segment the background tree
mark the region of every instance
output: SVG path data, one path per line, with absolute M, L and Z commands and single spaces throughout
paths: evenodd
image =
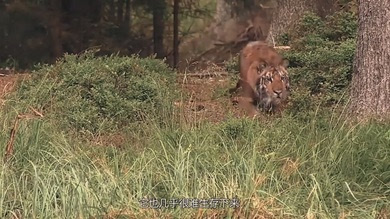
M 277 39 L 284 33 L 288 31 L 292 24 L 296 23 L 299 18 L 301 18 L 304 12 L 312 10 L 314 8 L 313 4 L 314 0 L 277 0 L 277 7 L 273 10 L 275 10 L 272 16 L 272 20 L 268 36 L 266 41 L 271 44 L 274 44 Z
M 271 20 L 272 20 L 268 36 L 266 40 L 268 43 L 273 44 L 276 42 L 281 35 L 289 31 L 292 26 L 301 18 L 305 12 L 313 12 L 318 14 L 323 17 L 330 13 L 334 9 L 336 5 L 336 0 L 276 0 L 276 6 L 274 9 Z
M 177 68 L 178 63 L 179 59 L 179 0 L 174 0 L 173 12 L 174 20 L 173 26 L 174 30 L 173 45 L 173 67 L 176 68 Z
M 166 0 L 146 0 L 148 1 L 141 0 L 137 0 L 134 2 L 138 5 L 145 6 L 147 10 L 147 11 L 152 13 L 153 27 L 153 46 L 154 54 L 155 52 L 157 58 L 164 58 L 165 56 L 164 40 L 165 26 L 166 25 L 165 20 L 165 15 L 167 8 L 167 4 Z
M 352 84 L 350 109 L 352 113 L 358 115 L 359 118 L 368 117 L 387 118 L 390 114 L 390 24 L 389 20 L 390 14 L 390 1 L 386 0 L 359 0 L 359 22 L 357 46 Z
M 150 3 L 149 3 L 152 8 L 153 14 L 153 33 L 154 53 L 155 53 L 157 58 L 164 58 L 165 54 L 164 43 L 164 33 L 165 27 L 164 16 L 166 8 L 166 4 L 165 0 L 154 0 Z
M 132 1 L 130 0 L 126 0 L 125 5 L 125 16 L 124 20 L 123 27 L 122 27 L 126 34 L 128 34 L 131 29 L 131 8 L 132 4 L 131 6 Z
M 232 18 L 233 14 L 232 0 L 216 0 L 216 9 L 214 17 L 216 23 L 220 23 L 226 21 L 231 18 Z
M 60 0 L 50 0 L 49 5 L 49 12 L 51 19 L 49 20 L 50 36 L 51 40 L 52 56 L 55 59 L 63 54 L 63 50 L 61 36 L 61 31 L 62 5 L 62 1 Z
M 117 5 L 117 25 L 120 26 L 122 25 L 123 21 L 123 14 L 124 2 L 125 4 L 124 0 L 118 0 Z

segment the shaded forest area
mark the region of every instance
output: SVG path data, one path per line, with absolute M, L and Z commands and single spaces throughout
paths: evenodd
M 7 67 L 28 68 L 39 62 L 52 62 L 65 53 L 79 53 L 87 49 L 99 49 L 99 54 L 110 54 L 118 52 L 122 55 L 139 54 L 142 58 L 156 53 L 156 58 L 166 58 L 169 64 L 173 65 L 174 11 L 174 2 L 178 4 L 176 24 L 180 26 L 177 38 L 177 43 L 180 47 L 180 60 L 183 68 L 189 63 L 194 63 L 204 60 L 215 62 L 221 62 L 234 56 L 246 42 L 253 40 L 266 40 L 272 43 L 275 37 L 282 33 L 306 10 L 315 10 L 321 16 L 325 16 L 336 9 L 344 1 L 328 0 L 303 0 L 298 4 L 288 1 L 282 4 L 276 0 L 224 0 L 214 1 L 204 0 L 200 1 L 192 0 L 175 1 L 171 0 L 81 0 L 0 0 L 0 7 L 0 66 Z M 286 8 L 285 5 L 294 9 Z M 282 6 L 276 10 L 278 5 Z
M 114 0 L 85 0 L 81 1 L 73 0 L 38 0 L 34 1 L 26 0 L 1 0 L 0 5 L 0 27 L 1 31 L 0 38 L 0 63 L 23 68 L 29 67 L 38 62 L 50 62 L 66 53 L 79 53 L 87 49 L 98 48 L 100 54 L 109 54 L 118 52 L 122 55 L 137 54 L 143 57 L 156 53 L 158 58 L 167 57 L 170 61 L 172 54 L 172 32 L 173 19 L 172 15 L 173 1 Z M 189 16 L 196 16 L 201 13 L 208 13 L 204 10 L 192 9 L 198 5 L 197 1 L 186 1 L 181 4 L 186 9 L 181 12 Z

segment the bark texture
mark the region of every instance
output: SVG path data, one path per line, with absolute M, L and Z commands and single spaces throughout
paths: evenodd
M 124 27 L 123 28 L 126 34 L 128 34 L 130 32 L 131 28 L 131 0 L 126 0 L 125 7 L 125 12 L 124 25 L 123 23 Z
M 62 30 L 61 29 L 61 20 L 62 10 L 61 12 L 62 5 L 62 1 L 60 0 L 51 0 L 49 3 L 49 7 L 50 11 L 51 19 L 49 22 L 49 30 L 51 41 L 51 50 L 52 56 L 54 60 L 59 57 L 62 56 L 63 52 L 62 42 L 61 35 Z
M 216 3 L 216 14 L 215 12 L 214 18 L 217 24 L 224 22 L 232 18 L 233 16 L 232 5 L 226 0 L 217 0 Z
M 165 27 L 164 16 L 166 4 L 164 0 L 155 0 L 155 4 L 154 2 L 152 6 L 153 8 L 153 29 L 154 49 L 154 53 L 156 54 L 156 58 L 160 58 L 160 59 L 164 58 L 165 54 L 164 45 L 164 31 Z
M 118 4 L 117 11 L 117 23 L 120 27 L 122 25 L 123 21 L 123 12 L 124 2 L 125 4 L 124 0 L 118 0 L 117 6 Z
M 307 11 L 311 11 L 315 10 L 316 6 L 316 0 L 277 0 L 277 7 L 274 12 L 272 16 L 272 20 L 268 36 L 266 40 L 271 46 L 278 38 L 280 36 L 284 33 L 288 32 L 290 27 L 298 21 L 303 15 Z
M 173 67 L 176 68 L 177 68 L 178 63 L 179 59 L 179 0 L 174 0 L 174 7 L 173 11 L 174 21 L 173 25 L 174 29 L 173 50 Z
M 354 67 L 354 71 L 352 79 L 351 98 L 350 111 L 360 119 L 372 117 L 383 119 L 389 118 L 390 112 L 390 18 L 390 0 L 359 0 L 359 24 L 357 46 Z

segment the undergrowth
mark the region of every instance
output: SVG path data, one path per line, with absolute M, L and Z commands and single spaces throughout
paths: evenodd
M 290 64 L 289 69 L 292 91 L 289 111 L 294 114 L 298 114 L 311 110 L 318 105 L 322 107 L 332 107 L 339 104 L 345 104 L 348 99 L 349 93 L 348 89 L 352 77 L 353 63 L 353 59 L 355 54 L 357 23 L 357 16 L 355 12 L 342 10 L 322 19 L 316 15 L 308 12 L 300 21 L 296 28 L 290 33 L 283 36 L 284 43 L 291 46 L 291 50 L 283 52 L 283 56 L 288 59 Z
M 390 205 L 390 150 L 388 146 L 390 139 L 390 124 L 349 124 L 344 117 L 336 114 L 331 117 L 315 116 L 307 123 L 288 116 L 267 122 L 231 118 L 217 125 L 205 123 L 198 127 L 187 128 L 179 126 L 161 128 L 157 125 L 140 125 L 138 129 L 148 129 L 151 136 L 140 135 L 146 139 L 142 148 L 134 148 L 135 142 L 130 142 L 125 148 L 98 147 L 70 138 L 60 130 L 54 128 L 48 119 L 22 120 L 19 125 L 14 154 L 10 161 L 2 164 L 0 176 L 1 191 L 0 196 L 0 215 L 5 218 L 15 215 L 25 218 L 117 218 L 121 215 L 126 218 L 151 218 L 172 217 L 176 218 L 213 217 L 232 217 L 251 218 L 258 217 L 281 218 L 336 218 L 345 215 L 358 218 L 373 218 Z M 191 198 L 207 199 L 216 198 L 240 199 L 239 209 L 226 208 L 208 209 L 187 208 L 143 209 L 140 201 L 153 198 L 168 199 Z M 7 121 L 12 120 L 2 110 L 1 117 L 3 130 L 8 130 Z M 0 143 L 3 151 L 8 138 L 8 132 L 0 132 Z
M 347 88 L 350 69 L 350 56 L 353 50 L 353 39 L 346 33 L 341 34 L 336 31 L 330 37 L 325 30 L 323 35 L 303 35 L 304 39 L 314 43 L 292 50 L 289 57 L 292 61 L 292 72 L 296 89 L 293 95 L 294 111 L 268 120 L 255 120 L 231 118 L 219 123 L 201 122 L 195 127 L 177 122 L 172 102 L 175 96 L 174 75 L 161 61 L 118 56 L 96 57 L 91 53 L 67 56 L 51 66 L 41 66 L 32 79 L 25 82 L 9 97 L 0 111 L 0 150 L 5 151 L 16 115 L 30 112 L 32 108 L 43 113 L 43 117 L 19 120 L 14 141 L 14 151 L 7 163 L 1 162 L 0 173 L 0 218 L 304 218 L 373 218 L 386 215 L 390 206 L 390 124 L 372 122 L 361 124 L 351 123 L 343 110 L 330 112 L 321 108 L 332 98 L 338 97 Z M 214 209 L 180 208 L 144 209 L 141 205 L 155 203 L 149 201 L 153 199 L 167 199 L 167 207 L 173 199 L 186 199 L 237 198 L 240 202 L 238 208 L 218 208 Z M 83 135 L 74 137 L 77 132 L 87 132 L 104 139 L 110 135 L 110 140 L 97 142 L 84 140 Z M 119 138 L 123 139 L 120 147 L 110 147 L 111 143 Z M 327 27 L 314 17 L 310 15 L 317 27 Z M 303 120 L 298 112 L 306 115 Z M 331 58 L 332 64 L 324 63 Z
M 80 55 L 67 55 L 52 65 L 37 66 L 37 71 L 33 72 L 32 79 L 22 83 L 18 91 L 9 101 L 15 104 L 24 106 L 23 110 L 32 107 L 44 113 L 46 117 L 61 123 L 62 127 L 73 131 L 97 134 L 104 132 L 115 132 L 130 125 L 150 119 L 157 119 L 169 109 L 175 92 L 170 85 L 174 80 L 174 73 L 163 62 L 151 58 L 143 59 L 136 57 L 121 57 L 114 55 L 102 57 L 95 57 L 94 53 L 90 51 Z

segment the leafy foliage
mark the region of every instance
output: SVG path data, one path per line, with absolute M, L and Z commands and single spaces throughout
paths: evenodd
M 356 15 L 352 12 L 346 11 L 339 11 L 328 17 L 325 20 L 312 13 L 307 13 L 300 21 L 294 32 L 283 36 L 282 41 L 290 45 L 292 49 L 282 54 L 290 61 L 290 66 L 289 71 L 291 75 L 292 95 L 290 109 L 293 113 L 296 113 L 311 109 L 316 105 L 331 106 L 340 101 L 345 101 L 347 96 L 347 90 L 351 80 L 356 43 L 357 19 Z
M 162 61 L 150 58 L 142 59 L 135 56 L 129 57 L 109 56 L 96 58 L 92 52 L 87 52 L 81 55 L 67 55 L 55 64 L 42 66 L 34 75 L 33 79 L 28 81 L 22 85 L 16 97 L 26 104 L 43 110 L 53 118 L 59 119 L 77 130 L 83 130 L 95 133 L 100 130 L 117 129 L 132 123 L 141 121 L 148 117 L 154 116 L 169 108 L 173 91 L 170 85 L 173 80 L 173 72 Z

